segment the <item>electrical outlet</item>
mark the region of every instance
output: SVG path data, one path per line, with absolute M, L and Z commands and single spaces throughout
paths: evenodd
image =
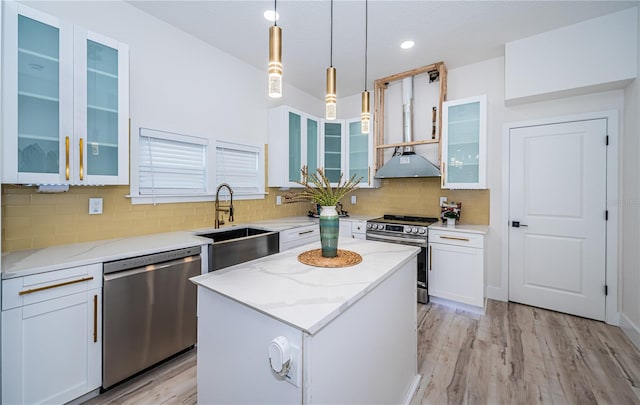
M 447 197 L 440 197 L 439 199 L 440 203 L 439 204 L 441 208 L 446 201 L 447 201 Z
M 351 204 L 354 205 L 357 203 L 357 197 L 354 195 L 352 195 L 351 198 Z
M 279 194 L 277 197 L 276 195 L 276 205 L 281 205 L 282 203 L 282 198 Z
M 89 214 L 91 215 L 98 214 L 102 214 L 103 212 L 103 198 L 89 198 Z

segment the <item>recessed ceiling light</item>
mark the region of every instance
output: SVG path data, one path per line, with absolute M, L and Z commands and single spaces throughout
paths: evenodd
M 268 10 L 264 12 L 264 18 L 269 21 L 272 22 L 279 20 L 279 13 L 275 12 L 274 14 L 274 10 Z M 275 13 L 275 17 L 274 19 L 274 15 Z
M 408 40 L 403 42 L 400 45 L 402 49 L 408 49 L 412 48 L 415 44 L 414 41 Z

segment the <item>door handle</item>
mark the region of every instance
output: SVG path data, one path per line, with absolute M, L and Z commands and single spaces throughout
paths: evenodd
M 522 224 L 518 221 L 512 221 L 512 227 L 517 228 L 524 227 L 528 227 L 528 225 L 524 224 Z
M 66 180 L 70 180 L 70 144 L 70 140 L 68 136 L 67 135 L 65 142 L 66 159 L 65 174 Z

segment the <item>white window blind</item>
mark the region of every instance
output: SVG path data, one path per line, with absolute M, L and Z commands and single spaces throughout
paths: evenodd
M 226 142 L 218 141 L 216 145 L 216 184 L 227 183 L 233 188 L 234 194 L 257 194 L 264 193 L 264 172 L 260 169 L 261 161 L 261 149 L 253 146 L 235 144 Z
M 208 140 L 204 138 L 200 138 L 141 128 L 139 142 L 139 195 L 184 195 L 203 194 L 207 192 L 206 185 L 207 170 L 206 163 L 206 151 Z

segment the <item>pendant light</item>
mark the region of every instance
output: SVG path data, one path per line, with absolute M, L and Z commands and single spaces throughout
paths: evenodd
M 365 58 L 364 81 L 364 91 L 362 92 L 361 129 L 361 133 L 368 134 L 370 131 L 370 94 L 367 90 L 367 71 L 368 53 L 367 55 L 368 47 L 368 0 L 365 0 Z
M 274 25 L 269 28 L 269 53 L 268 76 L 269 96 L 273 98 L 278 98 L 282 97 L 282 64 L 281 60 L 282 48 L 282 28 L 277 26 L 277 0 L 274 0 Z
M 336 93 L 336 70 L 333 66 L 332 62 L 333 46 L 333 0 L 331 0 L 331 13 L 330 60 L 330 66 L 326 72 L 326 96 L 325 100 L 326 108 L 326 120 L 334 120 L 337 118 L 336 109 L 337 98 Z

